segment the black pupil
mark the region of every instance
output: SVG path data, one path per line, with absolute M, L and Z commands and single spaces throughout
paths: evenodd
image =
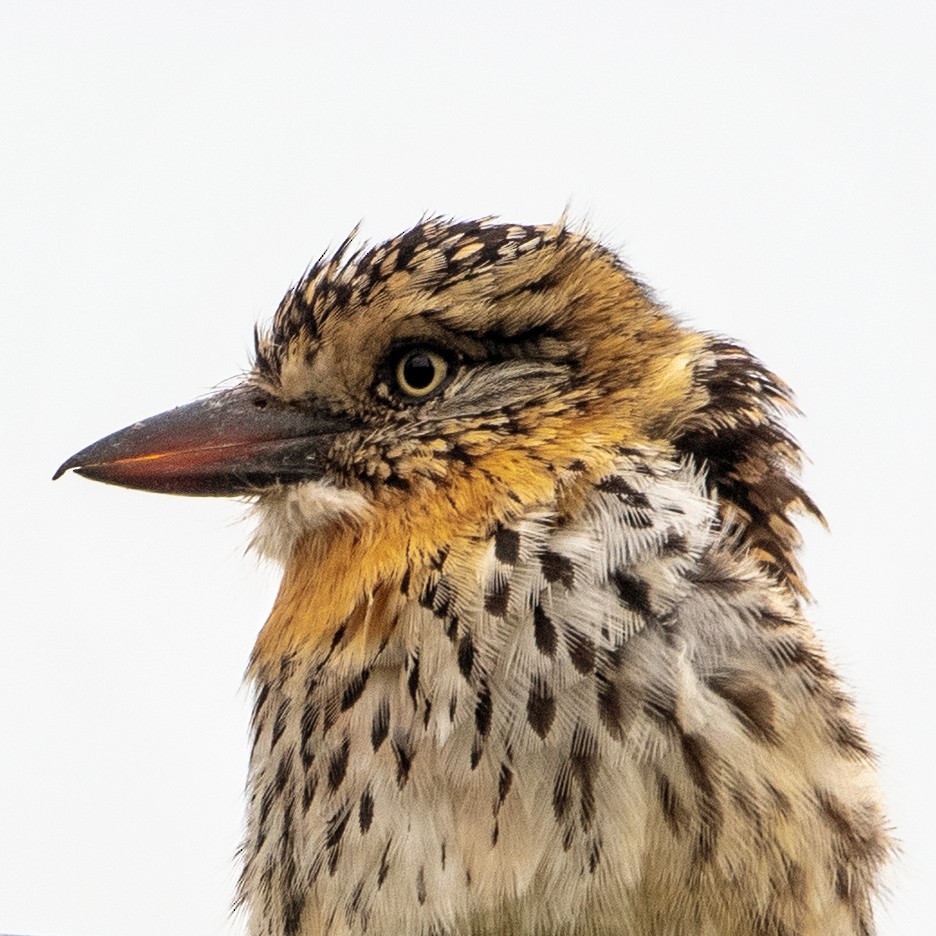
M 431 359 L 425 354 L 417 353 L 408 357 L 404 363 L 403 370 L 403 376 L 408 387 L 416 390 L 420 390 L 430 386 L 435 377 L 435 366 Z

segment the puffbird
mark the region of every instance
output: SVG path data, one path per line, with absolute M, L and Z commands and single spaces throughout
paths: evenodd
M 528 226 L 431 218 L 378 247 L 355 247 L 354 235 L 314 264 L 282 300 L 269 331 L 256 334 L 256 360 L 243 383 L 119 431 L 74 455 L 58 470 L 151 492 L 248 498 L 258 519 L 255 546 L 284 565 L 282 583 L 247 670 L 255 692 L 248 812 L 238 896 L 251 936 L 863 936 L 873 933 L 872 896 L 891 847 L 873 760 L 854 706 L 807 620 L 794 514 L 821 515 L 798 481 L 801 453 L 781 421 L 792 406 L 789 389 L 737 343 L 690 329 L 657 302 L 614 252 L 564 224 Z

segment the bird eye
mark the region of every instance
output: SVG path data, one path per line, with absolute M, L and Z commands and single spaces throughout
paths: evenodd
M 425 349 L 418 349 L 405 352 L 396 363 L 395 376 L 398 386 L 403 392 L 412 397 L 425 397 L 438 388 L 448 374 L 448 362 L 437 352 Z

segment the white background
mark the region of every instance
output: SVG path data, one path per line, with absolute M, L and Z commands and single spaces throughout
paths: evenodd
M 807 417 L 794 426 L 812 460 L 806 485 L 827 513 L 832 533 L 808 524 L 806 558 L 817 626 L 867 714 L 903 850 L 879 924 L 883 936 L 929 932 L 936 869 L 933 797 L 934 380 L 933 376 L 936 4 L 922 2 L 310 3 L 75 3 L 7 0 L 0 7 L 0 248 L 2 497 L 0 629 L 0 931 L 58 936 L 211 936 L 241 932 L 228 915 L 241 822 L 248 699 L 239 677 L 273 596 L 277 575 L 242 553 L 249 534 L 239 504 L 138 494 L 50 474 L 68 455 L 113 429 L 201 394 L 248 365 L 253 323 L 267 318 L 310 259 L 340 240 L 358 220 L 372 241 L 399 232 L 428 211 L 532 223 L 553 222 L 566 206 L 609 243 L 689 322 L 739 338 L 794 386 Z

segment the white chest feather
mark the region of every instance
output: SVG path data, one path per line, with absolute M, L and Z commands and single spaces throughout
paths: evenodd
M 722 540 L 700 477 L 680 465 L 649 468 L 636 453 L 598 483 L 577 521 L 561 526 L 545 511 L 491 532 L 481 565 L 468 568 L 444 558 L 426 586 L 408 602 L 388 641 L 366 666 L 351 670 L 335 657 L 302 664 L 290 659 L 258 691 L 242 899 L 249 907 L 251 936 L 291 934 L 670 933 L 802 933 L 803 904 L 826 905 L 824 933 L 853 933 L 854 915 L 835 892 L 835 864 L 846 867 L 838 843 L 843 828 L 875 827 L 867 758 L 849 708 L 790 595 Z M 837 763 L 834 782 L 827 767 L 830 743 Z

